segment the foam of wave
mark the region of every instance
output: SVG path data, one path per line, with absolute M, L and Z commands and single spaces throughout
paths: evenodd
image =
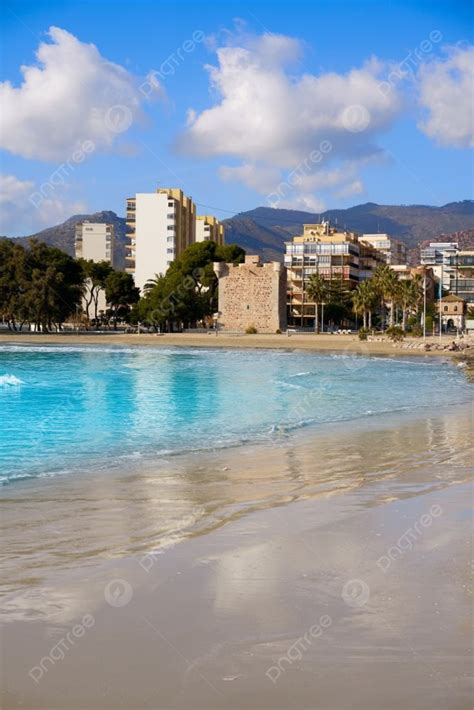
M 11 374 L 3 374 L 5 375 L 0 375 L 0 386 L 17 386 L 25 383 L 22 380 Z

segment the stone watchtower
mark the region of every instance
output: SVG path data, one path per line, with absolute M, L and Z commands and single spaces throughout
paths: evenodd
M 278 329 L 282 330 L 286 329 L 286 288 L 287 278 L 286 269 L 280 262 L 260 263 L 259 256 L 245 256 L 245 263 L 236 265 L 219 262 L 214 263 L 214 271 L 219 281 L 219 324 L 222 330 L 244 331 L 248 328 L 253 326 L 261 333 L 275 333 Z

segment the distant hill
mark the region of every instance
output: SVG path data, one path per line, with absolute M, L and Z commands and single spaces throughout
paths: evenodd
M 249 251 L 254 251 L 269 259 L 281 259 L 285 241 L 295 235 L 300 234 L 304 223 L 314 223 L 324 219 L 343 228 L 360 233 L 387 233 L 401 240 L 412 250 L 423 240 L 447 239 L 446 235 L 458 232 L 468 233 L 474 229 L 474 201 L 467 200 L 438 207 L 415 205 L 388 206 L 369 203 L 345 209 L 326 211 L 320 214 L 263 207 L 236 215 L 226 221 L 226 241 L 236 242 Z
M 460 247 L 474 249 L 474 201 L 467 200 L 436 207 L 421 205 L 380 205 L 369 203 L 345 209 L 329 210 L 320 214 L 299 211 L 261 207 L 238 214 L 231 218 L 224 220 L 227 242 L 240 244 L 248 253 L 258 254 L 266 260 L 282 260 L 285 242 L 295 235 L 300 234 L 304 223 L 314 223 L 324 219 L 343 228 L 361 233 L 387 233 L 403 241 L 412 250 L 412 258 L 416 259 L 418 245 L 424 241 L 460 241 Z M 114 224 L 116 233 L 116 266 L 124 269 L 126 233 L 125 219 L 110 211 L 103 211 L 89 215 L 75 215 L 62 224 L 30 236 L 60 248 L 70 254 L 74 252 L 74 231 L 76 223 L 85 219 L 98 222 L 109 222 Z

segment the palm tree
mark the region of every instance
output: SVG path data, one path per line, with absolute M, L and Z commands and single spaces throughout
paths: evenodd
M 386 263 L 378 266 L 374 272 L 373 279 L 373 284 L 378 294 L 381 301 L 382 317 L 382 329 L 384 329 L 385 320 L 384 313 L 387 303 L 390 303 L 390 316 L 389 323 L 391 327 L 394 323 L 394 317 L 396 301 L 399 295 L 399 283 L 398 278 L 394 271 Z
M 377 300 L 377 294 L 371 281 L 372 280 L 367 280 L 360 283 L 353 293 L 353 309 L 356 314 L 363 314 L 363 325 L 364 329 L 367 328 L 368 323 L 367 316 L 369 316 L 369 326 L 371 328 L 372 312 Z
M 155 273 L 155 277 L 147 280 L 143 287 L 143 291 L 145 292 L 149 291 L 155 287 L 163 278 L 163 274 L 159 274 Z
M 419 274 L 415 274 L 411 279 L 400 282 L 400 304 L 402 308 L 402 327 L 404 331 L 406 328 L 406 324 L 407 316 L 411 311 L 416 310 L 423 296 L 422 283 L 422 278 Z
M 309 278 L 306 291 L 309 300 L 315 302 L 315 333 L 319 333 L 319 317 L 318 310 L 319 304 L 323 302 L 327 293 L 327 287 L 323 278 L 318 274 L 314 274 Z

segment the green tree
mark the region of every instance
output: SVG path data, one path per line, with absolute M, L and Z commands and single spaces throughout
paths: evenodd
M 82 295 L 83 283 L 83 273 L 79 263 L 61 250 L 47 245 L 36 240 L 30 240 L 30 246 L 26 251 L 20 283 L 22 293 L 18 310 L 22 318 L 35 326 L 37 330 L 50 331 L 53 327 L 60 328 L 64 321 L 79 309 Z
M 218 281 L 213 269 L 213 262 L 222 261 L 240 263 L 244 260 L 245 252 L 236 245 L 219 246 L 210 240 L 193 244 L 187 248 L 179 258 L 172 262 L 165 275 L 158 275 L 148 282 L 144 295 L 135 311 L 134 316 L 148 323 L 154 327 L 169 330 L 188 326 L 211 316 L 217 310 L 217 295 Z
M 361 282 L 352 294 L 353 311 L 357 314 L 363 316 L 363 328 L 365 329 L 372 326 L 372 312 L 376 305 L 377 301 L 377 294 L 370 279 Z
M 25 250 L 21 245 L 17 244 L 6 238 L 0 239 L 0 315 L 7 323 L 9 329 L 14 330 L 21 329 L 21 321 L 25 320 L 25 306 L 24 295 L 27 284 L 25 277 L 25 264 L 26 254 Z
M 91 309 L 95 320 L 96 328 L 98 328 L 98 305 L 100 293 L 105 291 L 107 278 L 114 271 L 109 262 L 105 261 L 95 262 L 91 260 L 79 260 L 85 277 L 84 290 L 84 300 L 87 319 L 91 321 Z
M 399 281 L 397 275 L 387 264 L 381 264 L 375 270 L 372 279 L 373 285 L 379 296 L 381 307 L 382 330 L 385 330 L 385 310 L 388 304 L 390 305 L 390 311 L 389 324 L 391 327 L 394 323 L 395 306 L 399 297 Z
M 105 291 L 107 303 L 110 305 L 114 322 L 114 328 L 116 331 L 119 314 L 123 317 L 127 316 L 130 311 L 130 307 L 139 301 L 140 295 L 139 289 L 135 286 L 133 278 L 130 274 L 116 271 L 112 271 L 107 277 L 105 281 Z
M 417 274 L 411 279 L 400 281 L 399 286 L 399 302 L 402 312 L 402 328 L 405 332 L 409 314 L 418 308 L 422 295 L 421 275 Z
M 325 299 L 328 294 L 328 288 L 324 279 L 318 274 L 312 274 L 309 279 L 306 288 L 306 293 L 310 301 L 314 302 L 315 306 L 315 323 L 314 327 L 315 333 L 319 333 L 319 304 L 324 302 Z

